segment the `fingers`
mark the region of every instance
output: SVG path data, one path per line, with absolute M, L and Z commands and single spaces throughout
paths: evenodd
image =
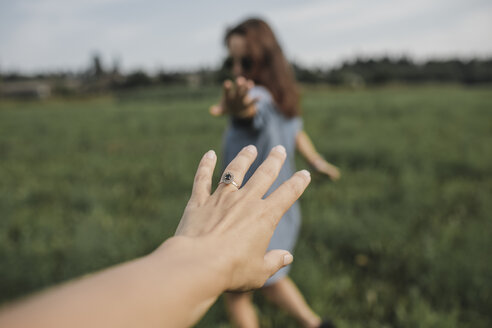
M 252 99 L 248 96 L 244 98 L 244 106 L 247 108 L 256 104 L 259 100 L 259 98 L 258 97 L 254 98 L 252 98 Z
M 330 177 L 333 181 L 335 181 L 339 180 L 341 175 L 339 170 L 338 169 L 334 169 L 334 170 L 335 171 L 331 172 Z
M 224 114 L 224 110 L 222 106 L 218 105 L 214 105 L 209 108 L 209 113 L 213 116 L 220 116 Z
M 335 181 L 339 179 L 341 175 L 340 171 L 336 166 L 330 165 L 331 171 L 331 175 L 330 175 L 332 180 Z
M 339 179 L 340 177 L 340 172 L 336 166 L 332 165 L 325 161 L 322 161 L 318 166 L 318 171 L 320 171 L 322 173 L 327 175 L 331 180 L 335 181 Z
M 248 192 L 252 192 L 252 193 L 261 197 L 266 193 L 277 177 L 284 162 L 286 157 L 286 151 L 284 147 L 280 145 L 278 145 L 271 150 L 267 158 L 259 167 L 247 183 L 244 188 Z
M 245 78 L 243 77 L 238 77 L 236 80 L 236 93 L 238 98 L 243 99 L 246 97 L 247 93 L 249 90 L 247 82 Z
M 229 101 L 234 97 L 233 82 L 229 80 L 225 80 L 223 84 L 223 88 L 224 98 L 228 100 Z
M 195 176 L 194 181 L 190 202 L 202 203 L 210 196 L 211 190 L 211 184 L 213 173 L 216 163 L 217 158 L 215 153 L 212 149 L 203 156 L 200 162 Z
M 233 175 L 233 180 L 239 188 L 241 186 L 244 176 L 255 159 L 257 155 L 257 151 L 255 146 L 251 145 L 243 148 L 233 160 L 228 165 L 222 175 L 229 173 Z M 237 186 L 221 183 L 217 189 L 217 191 L 227 187 L 228 188 L 233 188 L 237 190 Z
M 235 84 L 230 80 L 228 80 L 224 81 L 223 86 L 223 91 L 225 95 L 226 95 L 228 99 L 232 99 L 234 97 L 242 98 L 246 97 L 249 90 L 254 87 L 255 83 L 251 80 L 248 80 L 241 76 L 236 79 Z
M 264 264 L 269 276 L 270 277 L 283 267 L 290 264 L 293 260 L 293 256 L 289 252 L 285 250 L 271 250 L 265 254 L 264 259 Z
M 301 170 L 303 171 L 296 172 L 290 179 L 286 181 L 270 195 L 265 200 L 269 209 L 270 209 L 271 217 L 275 221 L 272 223 L 276 226 L 283 215 L 290 207 L 302 194 L 311 180 L 310 173 L 306 170 Z
M 210 113 L 215 116 L 230 113 L 237 115 L 249 107 L 251 107 L 257 101 L 251 99 L 248 95 L 249 90 L 254 86 L 254 82 L 246 79 L 240 75 L 233 83 L 230 79 L 223 82 L 223 91 L 222 108 L 214 107 L 210 109 Z
M 236 79 L 237 91 L 237 97 L 244 100 L 243 102 L 245 106 L 250 106 L 255 103 L 258 101 L 255 99 L 252 100 L 247 97 L 248 95 L 249 90 L 254 87 L 254 83 L 252 80 L 248 80 L 243 77 L 239 77 Z

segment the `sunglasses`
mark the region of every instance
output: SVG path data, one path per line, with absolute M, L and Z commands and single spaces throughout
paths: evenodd
M 250 71 L 253 66 L 253 61 L 251 57 L 247 56 L 244 56 L 239 59 L 241 67 L 244 71 Z M 233 68 L 234 62 L 234 58 L 232 57 L 227 57 L 224 62 L 223 67 L 226 69 L 230 70 Z

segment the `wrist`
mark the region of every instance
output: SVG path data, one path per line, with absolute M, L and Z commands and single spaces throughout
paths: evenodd
M 227 289 L 231 268 L 231 261 L 228 261 L 224 254 L 217 249 L 211 241 L 204 237 L 200 237 L 194 238 L 182 236 L 175 236 L 168 239 L 149 255 L 155 260 L 162 269 L 167 271 L 169 267 L 179 268 L 179 271 L 186 275 L 192 276 L 190 281 L 196 282 L 204 291 L 207 290 L 209 294 L 217 296 Z
M 234 116 L 240 119 L 248 119 L 254 117 L 256 113 L 256 107 L 254 104 L 240 111 L 236 111 L 234 112 Z

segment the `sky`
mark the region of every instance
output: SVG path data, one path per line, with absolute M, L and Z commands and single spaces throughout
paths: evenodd
M 112 66 L 116 61 L 124 71 L 143 69 L 147 71 L 192 69 L 217 66 L 227 54 L 222 41 L 225 29 L 249 17 L 261 17 L 271 25 L 289 59 L 307 66 L 335 66 L 354 57 L 395 56 L 408 55 L 417 60 L 457 57 L 467 58 L 492 56 L 492 0 L 364 0 L 334 1 L 304 0 L 240 1 L 94 0 L 0 0 L 0 71 L 19 71 L 29 73 L 59 70 L 79 70 L 89 66 L 91 55 L 99 53 L 105 66 Z

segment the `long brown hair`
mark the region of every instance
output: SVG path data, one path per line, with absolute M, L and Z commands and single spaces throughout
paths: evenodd
M 260 19 L 252 18 L 245 21 L 227 31 L 224 40 L 227 47 L 229 40 L 232 35 L 238 35 L 243 36 L 246 40 L 248 51 L 252 61 L 252 66 L 248 71 L 247 77 L 251 79 L 257 84 L 266 87 L 271 93 L 279 109 L 286 117 L 292 117 L 300 115 L 299 100 L 299 96 L 292 68 L 286 59 L 278 42 L 272 30 L 266 22 Z

